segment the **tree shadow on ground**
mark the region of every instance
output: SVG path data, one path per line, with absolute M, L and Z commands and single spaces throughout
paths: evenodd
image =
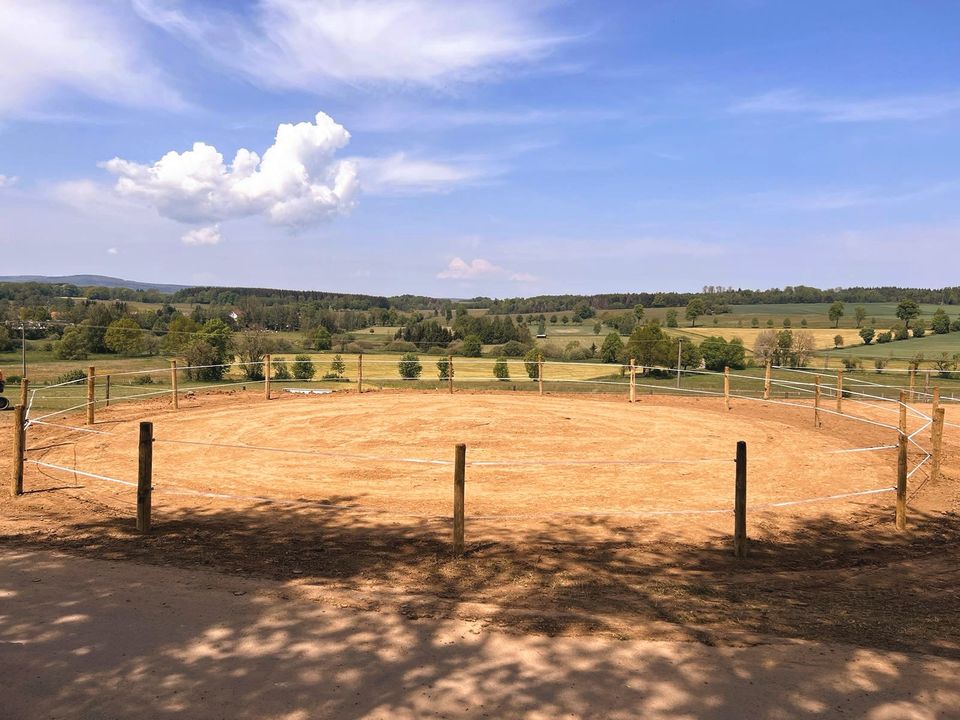
M 102 506 L 93 509 L 79 498 L 53 509 L 39 504 L 31 520 L 28 504 L 43 500 L 23 498 L 16 523 L 7 522 L 0 547 L 67 551 L 89 557 L 209 570 L 318 588 L 357 608 L 397 612 L 408 617 L 470 617 L 510 629 L 551 634 L 601 634 L 620 638 L 687 639 L 712 644 L 752 641 L 765 636 L 854 643 L 867 647 L 925 652 L 960 659 L 960 604 L 953 582 L 960 564 L 955 551 L 960 544 L 960 524 L 955 513 L 913 513 L 909 533 L 897 534 L 870 509 L 856 522 L 826 514 L 804 517 L 802 523 L 784 527 L 762 518 L 756 522 L 748 559 L 739 562 L 732 555 L 728 538 L 721 530 L 705 531 L 699 544 L 666 521 L 623 526 L 619 520 L 603 517 L 574 522 L 549 518 L 534 531 L 517 534 L 508 527 L 467 521 L 471 540 L 462 559 L 450 555 L 450 524 L 444 519 L 408 518 L 299 504 L 252 503 L 244 506 L 171 507 L 157 513 L 151 534 L 137 535 L 130 516 Z M 355 498 L 331 497 L 323 501 L 347 507 Z
M 955 710 L 960 698 L 957 664 L 932 658 L 854 648 L 772 644 L 738 648 L 713 648 L 695 643 L 640 644 L 606 639 L 492 633 L 462 622 L 416 621 L 395 613 L 358 613 L 321 602 L 285 601 L 273 593 L 285 586 L 222 575 L 122 563 L 107 563 L 38 552 L 5 550 L 0 556 L 0 590 L 6 602 L 0 621 L 0 685 L 7 719 L 46 717 L 256 718 L 571 717 L 815 718 L 843 714 L 858 717 L 932 717 Z

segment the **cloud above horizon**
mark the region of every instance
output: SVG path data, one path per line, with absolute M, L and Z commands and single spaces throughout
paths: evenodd
M 0 2 L 0 117 L 18 116 L 36 111 L 54 96 L 70 91 L 115 104 L 180 110 L 186 103 L 153 62 L 143 56 L 136 32 L 108 7 L 91 3 L 81 4 L 64 0 L 46 0 L 42 2 Z
M 567 39 L 547 29 L 539 15 L 549 2 L 520 3 L 498 0 L 476 3 L 451 3 L 433 0 L 369 0 L 352 3 L 324 0 L 306 4 L 298 0 L 259 0 L 250 13 L 203 10 L 187 3 L 134 0 L 134 8 L 143 19 L 198 47 L 217 62 L 266 87 L 314 91 L 335 84 L 392 83 L 438 86 L 449 82 L 483 79 L 507 66 L 538 60 Z
M 487 277 L 496 276 L 507 277 L 510 281 L 521 282 L 534 282 L 539 279 L 530 273 L 520 272 L 513 272 L 482 258 L 475 258 L 468 262 L 458 256 L 451 259 L 447 267 L 436 275 L 437 279 L 452 280 L 472 280 Z
M 960 92 L 853 99 L 818 98 L 793 89 L 773 91 L 746 99 L 729 108 L 735 114 L 797 114 L 808 115 L 821 122 L 844 123 L 926 120 L 960 110 Z
M 198 141 L 186 152 L 171 151 L 149 166 L 115 157 L 101 165 L 118 178 L 114 187 L 119 196 L 136 200 L 154 207 L 161 216 L 185 223 L 212 223 L 261 214 L 277 225 L 302 226 L 350 211 L 358 186 L 356 163 L 348 160 L 335 160 L 335 153 L 349 142 L 350 134 L 323 112 L 318 112 L 314 123 L 280 124 L 273 144 L 261 155 L 244 148 L 239 149 L 231 163 L 226 165 L 222 154 L 213 146 Z

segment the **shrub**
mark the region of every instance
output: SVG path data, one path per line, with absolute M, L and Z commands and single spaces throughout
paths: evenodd
M 927 328 L 925 321 L 921 319 L 917 319 L 914 323 L 913 327 L 912 332 L 913 337 L 917 338 L 921 338 L 925 336 Z
M 474 334 L 468 335 L 463 339 L 461 349 L 462 354 L 467 357 L 480 357 L 482 353 L 482 339 L 477 335 Z
M 873 365 L 877 373 L 882 373 L 884 369 L 888 364 L 888 360 L 880 357 L 874 359 Z
M 671 309 L 666 312 L 666 326 L 673 328 L 679 327 L 678 313 L 675 309 Z
M 531 380 L 537 380 L 539 377 L 539 361 L 544 360 L 544 354 L 539 348 L 531 348 L 523 357 L 526 372 Z
M 859 334 L 863 341 L 864 345 L 870 345 L 874 339 L 876 332 L 873 327 L 869 327 L 860 329 Z
M 292 376 L 288 365 L 284 359 L 276 359 L 272 364 L 275 379 L 280 380 L 289 380 Z
M 494 364 L 493 369 L 493 375 L 499 380 L 509 380 L 509 370 L 506 358 L 504 357 L 499 357 Z
M 893 339 L 893 335 L 890 331 L 886 331 L 876 335 L 876 342 L 879 344 L 883 344 L 891 342 Z
M 450 377 L 450 363 L 448 357 L 444 357 L 437 361 L 436 365 L 438 373 L 438 380 L 448 380 Z
M 756 316 L 751 319 L 751 327 L 754 328 L 758 328 L 759 326 L 759 320 Z
M 296 355 L 292 364 L 292 373 L 294 377 L 299 380 L 311 380 L 314 376 L 316 371 L 310 355 Z
M 741 369 L 745 367 L 745 349 L 742 342 L 739 338 L 733 338 L 729 343 L 722 337 L 716 336 L 705 339 L 699 348 L 706 368 L 713 371 L 722 371 L 726 366 L 735 369 Z
M 188 378 L 204 381 L 221 381 L 227 370 L 227 366 L 224 361 L 220 350 L 204 339 L 194 339 L 182 350 L 189 369 L 186 370 Z
M 392 352 L 416 352 L 417 347 L 414 343 L 402 340 L 393 340 L 385 345 L 385 350 Z
M 152 376 L 148 374 L 144 374 L 142 375 L 136 375 L 129 381 L 131 385 L 151 385 L 155 383 L 155 382 Z
M 603 363 L 614 363 L 619 362 L 623 351 L 623 343 L 618 332 L 614 331 L 607 335 L 600 350 L 600 358 Z
M 87 375 L 84 370 L 78 368 L 66 372 L 55 378 L 52 384 L 56 385 L 87 380 Z
M 904 322 L 898 322 L 892 329 L 893 335 L 893 339 L 899 341 L 908 339 L 910 335 L 908 325 Z
M 342 378 L 346 370 L 346 365 L 342 359 L 341 355 L 337 354 L 331 363 L 330 368 L 330 373 L 336 378 Z
M 862 367 L 862 363 L 859 358 L 849 357 L 841 358 L 841 362 L 846 370 L 854 370 L 858 368 Z
M 88 350 L 85 336 L 82 330 L 74 326 L 66 328 L 61 339 L 56 345 L 56 354 L 59 359 L 78 360 L 86 359 L 88 355 Z
M 144 348 L 143 340 L 145 335 L 139 325 L 131 317 L 123 317 L 110 323 L 104 337 L 104 342 L 107 348 L 113 352 L 127 356 L 133 356 L 141 354 Z
M 949 317 L 943 308 L 938 308 L 933 315 L 931 322 L 931 329 L 936 334 L 946 334 L 950 332 L 950 322 Z
M 398 364 L 399 373 L 403 379 L 418 379 L 421 375 L 422 371 L 422 367 L 416 354 L 412 352 L 409 352 L 404 354 Z
M 843 336 L 839 334 L 835 335 L 833 340 L 835 348 L 842 348 L 844 344 Z
M 501 347 L 500 351 L 503 356 L 510 357 L 522 357 L 531 347 L 518 341 L 509 341 Z

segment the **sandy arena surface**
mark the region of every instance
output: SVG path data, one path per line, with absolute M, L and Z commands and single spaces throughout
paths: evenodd
M 960 703 L 960 662 L 930 656 L 820 643 L 771 641 L 733 647 L 712 647 L 700 643 L 504 634 L 476 621 L 412 619 L 399 614 L 359 614 L 316 597 L 292 595 L 284 585 L 208 573 L 89 560 L 53 553 L 0 550 L 0 694 L 6 720 L 129 718 L 253 719 L 374 718 L 624 718 L 726 720 L 844 717 L 874 720 L 926 720 L 955 717 Z
M 127 717 L 136 713 L 125 687 L 144 693 L 151 717 L 412 717 L 426 715 L 489 717 L 948 717 L 957 706 L 956 664 L 960 659 L 960 501 L 960 436 L 954 428 L 945 436 L 944 477 L 933 485 L 926 464 L 909 481 L 909 532 L 894 532 L 892 492 L 774 507 L 761 506 L 889 487 L 894 479 L 895 451 L 835 452 L 891 443 L 891 430 L 825 414 L 822 428 L 814 429 L 812 409 L 737 400 L 728 412 L 720 399 L 647 397 L 632 407 L 621 398 L 467 392 L 454 394 L 389 391 L 264 400 L 258 392 L 207 393 L 185 401 L 177 413 L 163 400 L 99 410 L 95 431 L 33 425 L 28 457 L 125 481 L 135 480 L 137 422 L 155 422 L 154 531 L 146 537 L 134 532 L 134 492 L 126 485 L 29 465 L 24 496 L 0 500 L 0 679 L 16 688 L 13 717 Z M 740 562 L 730 552 L 734 446 L 739 438 L 749 442 L 750 555 Z M 450 554 L 453 446 L 458 441 L 469 446 L 467 488 L 467 553 L 460 559 Z M 855 408 L 864 418 L 897 423 L 889 406 Z M 0 464 L 9 468 L 10 445 L 0 443 Z M 74 415 L 54 422 L 80 426 Z M 912 449 L 911 468 L 923 457 Z

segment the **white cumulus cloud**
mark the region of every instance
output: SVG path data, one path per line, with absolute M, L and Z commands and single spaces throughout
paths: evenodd
M 522 282 L 532 282 L 538 279 L 529 273 L 522 273 L 512 272 L 483 258 L 475 258 L 468 262 L 459 257 L 454 257 L 445 269 L 437 274 L 438 279 L 471 280 L 483 277 L 508 277 L 511 281 Z
M 346 212 L 352 207 L 358 186 L 356 162 L 335 159 L 335 153 L 349 142 L 350 134 L 323 112 L 316 114 L 315 123 L 280 124 L 274 142 L 261 156 L 245 147 L 238 150 L 229 166 L 217 148 L 202 142 L 195 143 L 192 149 L 182 152 L 171 151 L 152 164 L 142 164 L 118 158 L 103 163 L 103 167 L 116 176 L 115 192 L 119 195 L 152 205 L 162 216 L 185 223 L 215 223 L 225 220 L 262 214 L 277 225 L 302 226 Z
M 177 109 L 185 104 L 167 80 L 142 54 L 135 30 L 110 3 L 57 0 L 6 0 L 0 3 L 0 117 L 28 113 L 54 100 L 57 94 L 67 90 L 117 104 Z
M 118 252 L 117 248 L 113 247 L 107 249 L 107 254 L 112 255 L 116 255 L 119 253 Z
M 221 235 L 219 225 L 215 225 L 191 229 L 181 236 L 181 241 L 186 245 L 215 245 L 221 242 Z
M 144 19 L 200 47 L 221 63 L 265 86 L 316 91 L 334 83 L 410 83 L 429 85 L 482 78 L 506 66 L 540 59 L 567 39 L 546 29 L 540 14 L 549 3 L 506 0 L 461 1 L 435 0 L 365 0 L 347 3 L 340 0 L 259 0 L 251 13 L 216 12 L 207 7 L 178 1 L 135 0 L 134 6 Z
M 15 176 L 9 176 L 0 174 L 0 188 L 12 186 L 17 182 L 18 178 Z

